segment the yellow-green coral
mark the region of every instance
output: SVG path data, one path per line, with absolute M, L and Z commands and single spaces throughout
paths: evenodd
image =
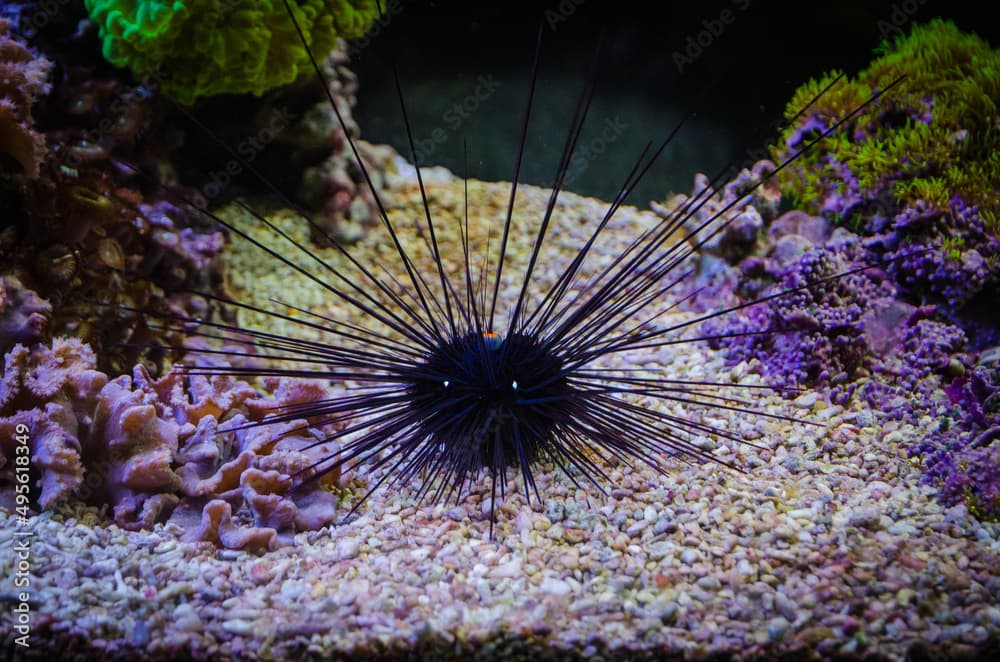
M 961 33 L 953 23 L 937 20 L 914 28 L 910 35 L 880 46 L 881 55 L 854 79 L 841 79 L 797 121 L 787 128 L 774 152 L 777 158 L 786 157 L 796 140 L 820 133 L 901 75 L 906 79 L 866 108 L 838 132 L 823 141 L 782 174 L 781 186 L 815 214 L 832 195 L 844 195 L 844 177 L 856 183 L 858 201 L 877 201 L 886 189 L 903 205 L 922 199 L 940 207 L 957 194 L 968 204 L 977 205 L 987 231 L 1000 232 L 1000 183 L 1000 50 L 994 50 L 979 36 Z M 787 107 L 786 117 L 791 120 L 838 74 L 834 72 L 801 86 Z M 803 127 L 814 129 L 802 136 Z
M 187 105 L 202 96 L 224 93 L 260 93 L 277 86 L 289 83 L 310 66 L 307 54 L 281 0 L 84 0 L 90 17 L 99 26 L 105 59 L 117 66 L 128 67 L 140 77 L 156 77 L 164 93 Z M 312 51 L 321 59 L 335 47 L 337 38 L 351 39 L 363 36 L 378 14 L 375 0 L 301 0 L 290 3 Z

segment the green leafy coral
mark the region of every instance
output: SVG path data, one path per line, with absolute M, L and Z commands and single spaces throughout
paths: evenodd
M 100 28 L 104 57 L 115 66 L 128 67 L 140 77 L 156 77 L 164 93 L 185 104 L 192 104 L 198 97 L 223 93 L 262 93 L 271 88 L 289 83 L 310 66 L 307 54 L 281 0 L 84 0 L 90 17 Z M 363 36 L 379 13 L 375 0 L 301 0 L 290 3 L 312 51 L 321 58 L 335 47 L 337 38 L 351 39 Z
M 914 27 L 911 34 L 883 44 L 877 51 L 881 55 L 854 79 L 844 77 L 785 130 L 773 155 L 784 158 L 903 75 L 903 81 L 872 103 L 834 135 L 820 142 L 803 158 L 782 173 L 781 185 L 809 211 L 844 218 L 868 205 L 908 206 L 922 199 L 941 210 L 957 195 L 965 205 L 976 206 L 986 231 L 1000 232 L 1000 52 L 976 35 L 962 33 L 953 23 L 936 19 L 928 24 Z M 788 105 L 785 116 L 791 120 L 840 73 L 833 72 L 800 87 Z

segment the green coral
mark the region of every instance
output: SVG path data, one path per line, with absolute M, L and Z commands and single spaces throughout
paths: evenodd
M 956 195 L 977 208 L 987 231 L 1000 232 L 1000 113 L 1000 52 L 976 35 L 962 33 L 952 22 L 937 20 L 914 28 L 911 34 L 880 45 L 880 56 L 855 78 L 838 81 L 797 119 L 798 114 L 840 73 L 832 72 L 799 88 L 786 108 L 786 118 L 793 121 L 772 153 L 781 160 L 863 104 L 874 93 L 885 88 L 902 75 L 904 79 L 780 174 L 782 188 L 812 213 L 826 212 L 843 213 L 848 209 L 836 209 L 836 204 L 847 198 L 846 208 L 869 202 L 884 201 L 887 194 L 903 207 L 922 199 L 941 209 Z
M 191 104 L 200 96 L 228 93 L 262 93 L 271 88 L 292 82 L 302 72 L 311 67 L 307 54 L 281 0 L 84 0 L 90 17 L 100 28 L 104 57 L 115 66 L 128 67 L 141 78 L 156 77 L 164 93 L 185 104 Z M 312 52 L 321 59 L 335 47 L 337 38 L 351 39 L 363 36 L 379 13 L 375 0 L 300 0 L 290 3 Z

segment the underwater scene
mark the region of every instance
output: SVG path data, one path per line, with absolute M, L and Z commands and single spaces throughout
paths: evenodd
M 1000 29 L 965 2 L 764 3 L 728 0 L 634 8 L 593 0 L 512 1 L 488 6 L 454 0 L 45 0 L 0 3 L 0 619 L 4 660 L 530 659 L 535 660 L 998 660 L 1000 649 Z

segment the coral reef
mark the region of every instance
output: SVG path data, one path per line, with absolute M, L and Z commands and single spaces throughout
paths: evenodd
M 977 353 L 1000 342 L 994 311 L 1000 303 L 1000 206 L 1000 153 L 995 126 L 1000 119 L 1000 53 L 976 36 L 962 34 L 950 22 L 934 21 L 882 47 L 882 55 L 854 79 L 844 78 L 810 104 L 840 74 L 833 72 L 800 88 L 786 108 L 789 124 L 772 154 L 783 162 L 902 75 L 904 79 L 779 173 L 780 193 L 772 197 L 775 205 L 791 198 L 793 209 L 778 217 L 761 213 L 759 223 L 745 213 L 757 192 L 722 213 L 725 228 L 703 245 L 690 307 L 701 310 L 700 296 L 734 305 L 846 271 L 856 272 L 706 323 L 702 330 L 733 364 L 745 361 L 775 387 L 826 386 L 833 403 L 863 402 L 880 422 L 916 421 L 930 414 L 941 421 L 938 431 L 912 443 L 907 452 L 924 463 L 926 481 L 938 487 L 940 500 L 949 505 L 963 502 L 981 518 L 996 519 L 1000 475 L 996 420 L 985 414 L 982 402 L 994 402 L 995 375 L 973 365 Z M 661 213 L 695 199 L 706 180 L 700 179 L 692 196 L 682 196 Z M 712 197 L 699 217 L 720 208 L 718 196 Z M 753 181 L 745 171 L 738 179 Z
M 22 173 L 32 179 L 38 177 L 41 163 L 45 155 L 45 138 L 33 127 L 32 108 L 37 100 L 49 92 L 50 86 L 48 79 L 52 66 L 50 61 L 37 55 L 23 43 L 10 34 L 11 22 L 0 17 L 0 152 L 14 159 L 20 166 Z M 0 172 L 6 169 L 6 165 L 0 162 Z
M 910 300 L 942 304 L 941 314 L 963 326 L 977 347 L 997 343 L 996 330 L 982 319 L 1000 303 L 1000 203 L 1000 141 L 995 126 L 1000 119 L 1000 52 L 975 35 L 962 34 L 952 23 L 935 20 L 880 48 L 883 54 L 855 78 L 841 80 L 800 115 L 807 103 L 840 74 L 834 71 L 801 87 L 786 107 L 786 115 L 792 122 L 773 151 L 776 158 L 782 159 L 801 149 L 875 92 L 885 90 L 901 76 L 906 77 L 780 174 L 781 187 L 807 212 L 826 216 L 868 237 L 868 247 L 892 259 L 919 245 L 930 249 L 918 257 L 887 262 L 889 271 Z
M 293 416 L 297 406 L 330 398 L 330 387 L 318 382 L 267 381 L 274 394 L 265 396 L 242 381 L 227 377 L 184 377 L 177 371 L 153 381 L 143 365 L 136 366 L 132 374 L 110 380 L 96 368 L 94 352 L 78 339 L 55 339 L 50 348 L 40 344 L 31 349 L 19 344 L 5 356 L 0 394 L 0 431 L 4 432 L 0 455 L 0 470 L 9 480 L 16 452 L 15 431 L 20 424 L 29 428 L 31 465 L 38 474 L 37 506 L 47 510 L 73 495 L 95 503 L 110 504 L 116 523 L 127 529 L 147 528 L 168 518 L 188 528 L 190 537 L 242 548 L 265 549 L 281 543 L 283 535 L 298 530 L 313 530 L 329 524 L 337 514 L 338 498 L 328 490 L 337 486 L 341 472 L 332 471 L 319 480 L 306 480 L 315 464 L 340 448 L 327 438 L 334 428 L 321 420 L 303 420 Z M 252 519 L 253 526 L 243 527 L 232 520 L 233 514 Z M 262 420 L 277 417 L 273 424 L 262 424 Z
M 202 134 L 183 113 L 159 95 L 157 84 L 134 84 L 102 62 L 96 46 L 96 29 L 61 17 L 43 31 L 27 30 L 42 42 L 36 46 L 61 64 L 51 87 L 44 79 L 51 65 L 21 44 L 6 37 L 6 22 L 0 48 L 4 79 L 15 83 L 12 93 L 0 92 L 16 105 L 18 135 L 32 137 L 32 154 L 11 144 L 13 171 L 33 174 L 33 179 L 0 178 L 0 193 L 8 225 L 0 236 L 5 294 L 0 305 L 0 353 L 18 342 L 29 343 L 61 335 L 80 337 L 94 348 L 101 370 L 111 375 L 126 373 L 139 361 L 156 377 L 168 368 L 166 347 L 181 343 L 144 314 L 144 310 L 167 310 L 208 319 L 221 314 L 212 302 L 189 292 L 217 293 L 227 277 L 216 258 L 226 239 L 213 222 L 184 204 L 192 200 L 214 207 L 240 191 L 229 169 L 206 172 L 203 164 L 219 164 L 220 148 L 212 142 L 210 155 L 198 151 L 210 141 L 192 139 Z M 245 146 L 253 149 L 251 160 L 291 198 L 315 212 L 316 228 L 341 240 L 358 238 L 374 217 L 375 204 L 347 152 L 345 138 L 335 126 L 324 94 L 304 81 L 267 95 L 245 121 L 233 124 L 232 96 L 198 111 L 204 121 L 227 126 L 222 138 L 245 154 Z M 241 2 L 167 6 L 161 3 L 119 3 L 118 9 L 137 12 L 151 25 L 175 9 L 187 24 L 165 21 L 179 30 L 177 38 L 194 36 L 196 10 L 233 11 L 229 18 L 261 19 L 267 11 L 284 11 L 283 4 Z M 358 131 L 349 114 L 358 82 L 346 66 L 346 52 L 341 44 L 323 64 L 333 95 L 356 139 Z M 347 3 L 336 8 L 337 19 L 318 19 L 317 30 L 335 30 L 346 34 L 363 30 L 364 18 Z M 7 15 L 36 27 L 44 23 L 36 8 L 26 6 Z M 367 149 L 377 186 L 386 162 L 377 150 Z M 120 25 L 124 14 L 105 2 L 102 15 Z M 31 104 L 37 100 L 38 128 L 31 125 Z M 250 31 L 256 37 L 278 37 L 266 29 Z M 317 2 L 301 11 L 316 14 Z M 255 158 L 267 147 L 269 159 Z M 258 42 L 253 52 L 265 53 Z M 216 182 L 220 172 L 228 181 Z
M 150 190 L 149 180 L 138 172 L 160 172 L 167 180 L 174 178 L 163 156 L 164 117 L 146 91 L 95 74 L 93 67 L 68 63 L 61 66 L 51 94 L 46 98 L 42 115 L 48 153 L 37 177 L 18 188 L 4 212 L 9 225 L 3 236 L 4 277 L 9 286 L 33 292 L 51 308 L 31 318 L 37 326 L 41 314 L 49 319 L 45 328 L 18 336 L 0 332 L 0 351 L 7 351 L 13 342 L 32 342 L 56 335 L 76 335 L 91 344 L 104 371 L 118 375 L 139 360 L 148 361 L 153 370 L 162 369 L 163 353 L 155 348 L 157 336 L 135 309 L 147 306 L 184 308 L 194 303 L 175 299 L 169 306 L 170 290 L 183 287 L 207 290 L 221 278 L 210 264 L 212 256 L 222 248 L 223 235 L 190 214 L 157 199 L 163 193 Z M 4 316 L 14 314 L 9 299 Z
M 688 233 L 716 215 L 727 225 L 700 244 L 692 283 L 680 292 L 685 306 L 697 311 L 715 310 L 721 303 L 734 306 L 811 282 L 822 281 L 787 296 L 746 307 L 735 314 L 707 320 L 700 330 L 714 347 L 724 349 L 729 365 L 745 362 L 775 387 L 821 386 L 827 388 L 829 401 L 839 405 L 862 404 L 873 421 L 888 425 L 915 424 L 929 415 L 940 421 L 934 432 L 912 442 L 906 451 L 925 468 L 924 481 L 938 488 L 938 498 L 948 506 L 963 503 L 981 519 L 1000 517 L 1000 435 L 997 415 L 996 366 L 988 367 L 995 350 L 984 352 L 974 367 L 975 349 L 964 329 L 951 321 L 947 302 L 915 304 L 905 301 L 907 278 L 935 273 L 935 242 L 929 239 L 930 248 L 918 244 L 874 245 L 875 238 L 858 236 L 845 227 L 834 228 L 827 219 L 794 209 L 774 218 L 781 194 L 758 190 L 746 195 L 756 176 L 745 170 L 717 195 L 707 189 L 708 180 L 699 174 L 691 196 L 677 196 L 656 210 L 667 219 L 675 209 L 705 201 Z M 984 267 L 967 259 L 952 271 L 938 273 L 940 288 L 960 297 L 971 272 L 983 274 Z M 901 212 L 916 224 L 940 217 L 920 202 Z M 981 338 L 997 331 L 996 322 L 986 323 Z M 969 283 L 975 290 L 989 275 Z M 754 170 L 774 168 L 763 161 Z M 930 218 L 919 222 L 922 211 Z
M 284 3 L 272 0 L 262 2 L 205 0 L 165 3 L 158 0 L 85 0 L 92 20 L 99 25 L 105 58 L 116 66 L 129 67 L 140 77 L 155 77 L 164 93 L 185 104 L 192 104 L 198 97 L 226 93 L 253 93 L 258 95 L 272 88 L 293 82 L 300 73 L 310 69 L 308 56 L 287 16 Z M 313 53 L 322 59 L 335 47 L 337 38 L 349 39 L 361 37 L 379 14 L 374 0 L 339 0 L 330 12 L 322 1 L 310 0 L 291 4 Z

